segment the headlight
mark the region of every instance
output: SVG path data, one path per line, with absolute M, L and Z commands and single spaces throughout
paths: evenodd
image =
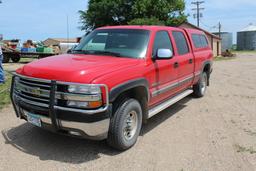
M 101 89 L 99 85 L 69 85 L 68 90 L 69 93 L 73 93 L 73 95 L 66 95 L 67 101 L 67 106 L 70 107 L 78 108 L 89 109 L 97 108 L 101 107 L 103 103 L 102 100 L 101 93 Z
M 99 86 L 97 85 L 70 85 L 68 88 L 68 92 L 72 93 L 85 94 L 100 94 L 101 92 L 101 90 Z

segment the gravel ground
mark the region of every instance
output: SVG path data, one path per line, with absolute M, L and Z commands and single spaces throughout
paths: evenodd
M 206 97 L 199 99 L 188 97 L 161 113 L 152 118 L 144 127 L 136 145 L 132 149 L 121 153 L 113 150 L 106 145 L 105 141 L 97 142 L 85 140 L 58 135 L 42 130 L 22 121 L 17 119 L 11 106 L 4 109 L 0 112 L 0 128 L 1 132 L 0 139 L 0 170 L 6 171 L 7 170 L 158 170 L 187 171 L 247 171 L 256 170 L 256 68 L 256 55 L 250 54 L 242 54 L 236 59 L 215 62 L 211 81 L 211 85 L 207 93 Z

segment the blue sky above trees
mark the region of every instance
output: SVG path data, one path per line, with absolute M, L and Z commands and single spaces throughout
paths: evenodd
M 8 39 L 17 38 L 23 40 L 29 39 L 38 40 L 44 40 L 50 37 L 66 37 L 67 29 L 66 23 L 68 14 L 69 17 L 70 37 L 82 36 L 83 32 L 79 30 L 79 17 L 78 10 L 86 9 L 87 4 L 86 0 L 39 0 L 3 0 L 3 4 L 0 4 L 0 33 L 4 34 L 4 38 Z M 244 28 L 250 23 L 256 24 L 256 1 L 250 0 L 206 0 L 205 4 L 201 6 L 206 8 L 203 12 L 204 16 L 201 20 L 201 26 L 206 29 L 212 32 L 218 30 L 213 26 L 216 26 L 220 20 L 223 26 L 223 31 L 235 32 Z M 195 25 L 196 21 L 192 16 L 193 12 L 190 10 L 194 7 L 190 4 L 192 0 L 186 0 L 187 6 L 186 13 L 192 14 L 187 20 Z

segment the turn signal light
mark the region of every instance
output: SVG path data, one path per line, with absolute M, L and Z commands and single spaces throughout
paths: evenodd
M 102 106 L 102 101 L 96 101 L 92 102 L 88 102 L 89 104 L 88 103 L 89 108 L 97 108 Z

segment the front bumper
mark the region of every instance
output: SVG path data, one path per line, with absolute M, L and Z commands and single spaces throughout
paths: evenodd
M 30 101 L 24 99 L 14 92 L 14 78 L 11 89 L 11 99 L 17 116 L 21 119 L 27 120 L 28 113 L 35 115 L 40 119 L 42 128 L 59 133 L 65 134 L 73 136 L 78 136 L 89 139 L 98 140 L 102 140 L 107 138 L 109 128 L 110 120 L 110 116 L 112 112 L 112 105 L 110 104 L 103 110 L 81 110 L 62 107 L 56 106 L 54 104 L 54 98 L 55 90 L 54 88 L 56 83 L 52 82 L 51 95 L 50 100 L 49 107 L 38 106 Z

